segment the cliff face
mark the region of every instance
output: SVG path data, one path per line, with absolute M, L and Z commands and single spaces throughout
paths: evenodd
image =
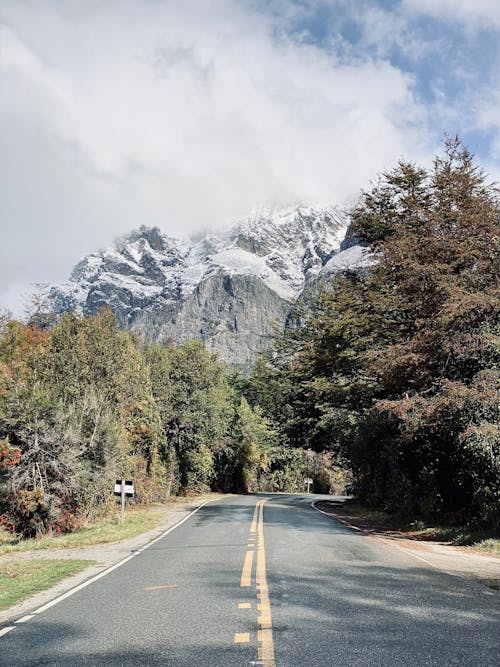
M 150 309 L 143 310 L 132 322 L 131 329 L 154 340 L 163 341 L 171 337 L 178 342 L 200 337 L 205 343 L 207 348 L 218 353 L 223 360 L 231 364 L 247 366 L 253 362 L 260 351 L 270 347 L 274 324 L 283 325 L 290 309 L 290 302 L 279 296 L 257 277 L 250 275 L 228 275 L 221 272 L 204 279 L 187 298 L 175 307 L 166 308 L 159 303 Z
M 275 327 L 284 325 L 292 304 L 299 296 L 307 283 L 330 268 L 336 270 L 333 258 L 341 259 L 341 245 L 345 238 L 347 223 L 336 209 L 303 207 L 277 212 L 265 212 L 237 223 L 223 234 L 209 234 L 194 240 L 179 240 L 164 235 L 156 228 L 143 227 L 118 240 L 107 250 L 87 256 L 75 267 L 68 281 L 50 292 L 57 314 L 73 309 L 90 316 L 104 306 L 110 306 L 122 326 L 137 332 L 147 339 L 161 342 L 171 337 L 178 342 L 201 337 L 208 348 L 216 352 L 228 363 L 247 366 L 254 361 L 258 352 L 268 347 Z

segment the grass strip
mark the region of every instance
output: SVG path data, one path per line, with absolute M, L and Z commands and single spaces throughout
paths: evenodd
M 0 555 L 18 552 L 45 550 L 55 550 L 65 548 L 77 548 L 99 544 L 116 542 L 134 537 L 158 526 L 164 517 L 167 509 L 195 501 L 200 502 L 213 498 L 222 497 L 222 494 L 206 494 L 202 495 L 173 498 L 168 504 L 159 504 L 147 506 L 126 508 L 125 521 L 121 524 L 119 513 L 101 519 L 73 532 L 56 535 L 47 535 L 37 539 L 22 539 L 0 528 Z
M 119 516 L 108 517 L 88 526 L 79 529 L 73 532 L 56 535 L 47 535 L 37 539 L 21 539 L 4 531 L 0 532 L 0 554 L 6 554 L 16 552 L 44 550 L 54 550 L 64 548 L 76 548 L 104 543 L 114 542 L 130 538 L 155 527 L 161 519 L 162 514 L 151 510 L 134 510 L 126 513 L 124 523 L 120 522 Z
M 69 576 L 77 573 L 96 562 L 88 560 L 49 559 L 31 559 L 27 560 L 0 560 L 0 611 L 6 609 L 28 597 L 34 594 L 47 589 Z

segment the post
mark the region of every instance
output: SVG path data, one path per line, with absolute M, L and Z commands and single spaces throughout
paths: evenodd
M 121 492 L 120 497 L 121 501 L 121 505 L 120 520 L 122 524 L 124 522 L 125 506 L 125 480 L 121 478 Z
M 311 480 L 309 478 L 305 481 L 307 481 L 307 492 L 309 495 L 310 491 L 310 486 Z

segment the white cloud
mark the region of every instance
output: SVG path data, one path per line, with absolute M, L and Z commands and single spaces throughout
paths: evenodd
M 276 36 L 276 18 L 249 9 L 250 4 L 219 0 L 204 4 L 193 0 L 60 3 L 55 1 L 4 2 L 0 11 L 1 84 L 0 121 L 3 147 L 1 162 L 0 302 L 11 301 L 12 284 L 62 280 L 79 257 L 140 224 L 157 225 L 173 235 L 219 225 L 258 206 L 292 202 L 341 203 L 355 195 L 378 171 L 389 166 L 403 154 L 418 160 L 427 155 L 425 111 L 413 100 L 413 79 L 382 59 L 341 63 L 317 47 Z
M 403 6 L 417 13 L 426 14 L 433 17 L 453 22 L 459 21 L 468 24 L 472 28 L 500 28 L 500 3 L 496 0 L 403 0 Z

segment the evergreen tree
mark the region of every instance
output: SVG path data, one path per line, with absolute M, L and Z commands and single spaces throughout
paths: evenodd
M 291 403 L 294 415 L 287 428 L 310 433 L 303 441 L 316 448 L 323 446 L 349 456 L 355 467 L 364 497 L 392 509 L 446 515 L 450 520 L 495 523 L 499 496 L 499 416 L 498 411 L 499 355 L 499 296 L 498 287 L 500 207 L 496 188 L 489 185 L 468 151 L 457 140 L 447 140 L 444 153 L 436 159 L 431 172 L 403 162 L 383 177 L 375 188 L 364 195 L 353 213 L 354 233 L 374 247 L 377 263 L 366 273 L 340 275 L 320 291 L 299 328 L 289 335 L 292 354 L 281 373 L 292 379 Z
M 252 409 L 246 399 L 242 397 L 236 412 L 235 437 L 237 449 L 237 472 L 240 482 L 235 481 L 242 491 L 247 492 L 259 490 L 259 477 L 268 470 L 273 449 L 277 446 L 277 433 L 270 428 L 269 421 L 263 416 L 259 405 Z

